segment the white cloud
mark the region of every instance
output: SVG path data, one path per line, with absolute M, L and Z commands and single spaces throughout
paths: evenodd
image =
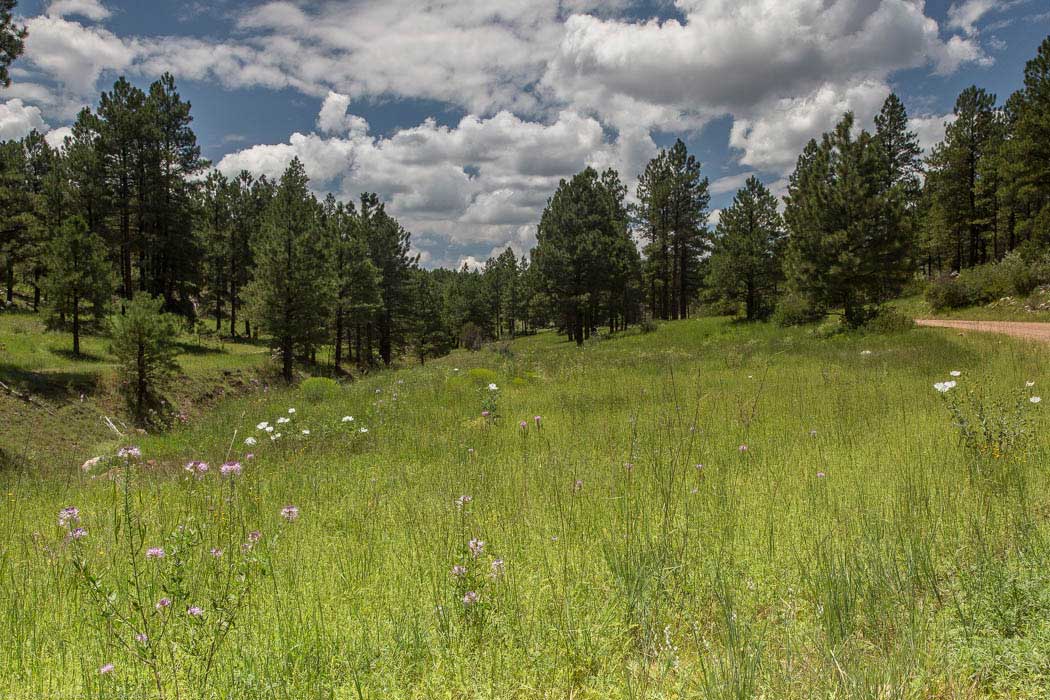
M 47 7 L 46 14 L 55 17 L 64 17 L 74 15 L 80 16 L 93 21 L 100 21 L 109 18 L 112 13 L 98 0 L 55 0 Z
M 351 100 L 350 96 L 330 91 L 323 104 L 317 120 L 317 126 L 320 131 L 327 134 L 362 133 L 367 133 L 368 127 L 367 121 L 358 116 L 347 113 Z
M 58 17 L 40 16 L 29 19 L 27 23 L 29 34 L 26 43 L 25 59 L 62 85 L 64 89 L 78 95 L 94 98 L 99 77 L 106 70 L 120 71 L 128 69 L 137 54 L 134 41 L 125 41 L 104 28 L 89 27 Z
M 722 177 L 717 179 L 710 183 L 710 192 L 714 194 L 723 194 L 735 192 L 743 186 L 749 177 L 755 174 L 750 171 L 741 173 Z
M 891 91 L 887 85 L 878 81 L 864 81 L 844 88 L 834 85 L 826 85 L 805 96 L 777 100 L 756 111 L 755 116 L 736 120 L 731 128 L 730 145 L 742 152 L 740 163 L 762 171 L 784 172 L 792 168 L 807 141 L 834 127 L 846 111 L 853 111 L 859 125 L 867 125 Z
M 47 131 L 48 127 L 44 120 L 40 109 L 34 106 L 26 106 L 21 99 L 12 99 L 0 104 L 0 140 L 16 140 L 24 137 L 34 130 L 43 132 Z
M 72 136 L 72 128 L 68 127 L 59 127 L 61 128 L 53 129 L 45 134 L 45 141 L 53 148 L 59 149 L 64 146 L 64 142 L 66 137 Z
M 950 113 L 942 116 L 927 116 L 913 117 L 909 119 L 909 129 L 916 134 L 920 146 L 927 154 L 944 138 L 946 125 L 952 123 L 956 118 L 956 114 Z

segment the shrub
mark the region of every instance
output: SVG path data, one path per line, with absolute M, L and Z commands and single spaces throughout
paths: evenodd
M 794 326 L 807 324 L 815 322 L 824 317 L 825 312 L 815 305 L 812 301 L 797 293 L 789 292 L 780 299 L 772 316 L 772 320 L 779 326 Z
M 335 397 L 339 391 L 339 385 L 335 380 L 324 377 L 311 377 L 302 382 L 300 386 L 300 390 L 305 400 L 311 403 L 320 403 L 324 401 Z
M 910 317 L 891 307 L 883 307 L 866 323 L 866 328 L 871 331 L 878 333 L 899 333 L 907 331 L 915 327 L 915 323 Z
M 1028 297 L 1038 286 L 1050 282 L 1050 261 L 1043 257 L 1028 260 L 1019 252 L 1015 251 L 1005 257 L 1002 261 L 974 267 L 953 275 L 946 275 L 936 279 L 927 286 L 926 300 L 935 311 L 986 304 L 1010 296 Z
M 146 423 L 149 412 L 163 403 L 159 393 L 177 370 L 176 356 L 177 352 L 176 341 L 180 328 L 180 321 L 176 316 L 160 312 L 163 300 L 140 292 L 126 305 L 124 314 L 111 316 L 109 324 L 112 341 L 112 352 L 118 359 L 120 382 L 133 418 L 137 424 Z
M 656 321 L 652 319 L 646 319 L 641 322 L 640 327 L 642 334 L 647 334 L 655 332 L 659 327 Z

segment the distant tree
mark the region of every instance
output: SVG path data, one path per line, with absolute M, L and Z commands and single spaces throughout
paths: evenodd
M 563 330 L 578 344 L 582 344 L 602 318 L 603 306 L 622 292 L 625 270 L 631 270 L 630 257 L 637 254 L 627 228 L 621 197 L 623 190 L 609 186 L 613 179 L 611 175 L 604 178 L 589 167 L 568 181 L 563 180 L 542 214 L 532 258 L 541 285 L 560 313 Z
M 878 305 L 899 293 L 912 271 L 911 236 L 904 221 L 905 203 L 901 188 L 886 187 L 883 153 L 875 138 L 864 130 L 854 139 L 854 117 L 848 112 L 833 131 L 824 135 L 819 145 L 813 143 L 804 151 L 792 176 L 786 201 L 785 219 L 790 231 L 787 269 L 791 286 L 803 297 L 824 308 L 841 308 L 847 325 L 853 328 L 863 324 Z
M 701 163 L 688 150 L 682 140 L 677 140 L 673 147 L 662 151 L 648 163 L 638 182 L 635 217 L 643 238 L 647 241 L 644 250 L 647 285 L 651 314 L 663 319 L 686 318 L 689 305 L 699 288 L 697 271 L 700 258 L 708 250 L 707 221 L 710 198 L 707 178 L 701 176 Z
M 1002 181 L 1016 217 L 1017 234 L 1011 220 L 1008 235 L 1011 241 L 1018 237 L 1033 238 L 1043 245 L 1050 243 L 1050 36 L 1041 43 L 1035 57 L 1026 63 L 1024 74 L 1024 86 L 1007 102 L 1012 124 L 1012 137 L 1009 141 L 1004 166 L 1008 169 Z
M 48 271 L 45 290 L 48 301 L 54 314 L 72 319 L 73 354 L 80 357 L 81 316 L 84 305 L 90 305 L 94 317 L 99 320 L 106 312 L 113 290 L 111 268 L 104 241 L 98 235 L 91 232 L 82 218 L 78 216 L 66 220 L 47 247 L 45 263 Z
M 715 234 L 714 248 L 710 261 L 710 281 L 724 298 L 743 301 L 748 321 L 760 318 L 771 310 L 778 285 L 783 278 L 782 259 L 786 238 L 782 219 L 777 210 L 777 200 L 757 178 L 752 175 L 737 193 L 731 205 L 722 210 Z
M 878 115 L 875 116 L 875 139 L 883 154 L 886 180 L 885 187 L 899 186 L 903 188 L 911 202 L 918 196 L 922 172 L 922 152 L 916 133 L 910 130 L 907 112 L 903 103 L 895 93 L 891 93 L 886 99 Z
M 410 254 L 410 235 L 386 210 L 376 194 L 362 194 L 358 223 L 365 248 L 380 280 L 379 291 L 380 305 L 375 314 L 374 325 L 376 332 L 380 357 L 386 366 L 391 364 L 395 347 L 403 347 L 412 317 L 412 296 L 411 277 L 418 264 L 418 256 Z M 371 353 L 371 339 L 369 339 L 369 356 Z
M 112 351 L 118 360 L 121 381 L 133 419 L 140 425 L 148 421 L 151 410 L 160 404 L 159 392 L 165 387 L 177 369 L 177 338 L 182 324 L 177 316 L 162 312 L 163 300 L 139 291 L 125 306 L 124 313 L 110 316 L 110 328 Z
M 413 270 L 415 309 L 411 331 L 411 343 L 415 355 L 423 365 L 428 358 L 439 356 L 447 352 L 451 346 L 448 330 L 443 322 L 444 317 L 443 300 L 437 283 L 428 272 L 420 269 Z
M 336 291 L 329 249 L 325 248 L 319 220 L 319 205 L 307 188 L 308 180 L 303 165 L 296 157 L 284 172 L 253 245 L 253 256 L 256 262 L 255 275 L 248 292 L 254 317 L 262 328 L 271 334 L 274 346 L 280 352 L 283 377 L 288 381 L 292 380 L 295 352 L 299 350 L 306 355 L 327 339 L 327 330 Z
M 0 85 L 6 88 L 10 86 L 11 82 L 9 71 L 10 64 L 24 52 L 24 42 L 28 34 L 26 27 L 16 25 L 13 16 L 13 10 L 17 4 L 17 0 L 0 0 Z

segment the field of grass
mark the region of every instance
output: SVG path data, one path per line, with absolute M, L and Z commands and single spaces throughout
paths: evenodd
M 111 416 L 117 423 L 123 408 L 117 385 L 115 359 L 109 352 L 109 339 L 89 334 L 82 337 L 82 357 L 74 358 L 70 333 L 47 332 L 39 314 L 8 312 L 0 314 L 0 379 L 8 389 L 0 391 L 0 467 L 18 462 L 45 468 L 109 446 L 117 436 L 100 416 Z M 189 417 L 198 414 L 224 393 L 241 391 L 269 358 L 265 344 L 224 341 L 187 335 L 179 339 L 179 376 L 169 392 Z
M 338 698 L 1044 698 L 1050 695 L 1050 503 L 1046 406 L 1029 400 L 1049 383 L 1046 349 L 993 336 L 965 337 L 929 328 L 896 335 L 840 335 L 820 340 L 807 331 L 703 318 L 574 347 L 549 333 L 340 386 L 314 382 L 230 399 L 170 434 L 128 437 L 142 457 L 112 458 L 85 474 L 73 459 L 49 472 L 21 469 L 0 474 L 0 640 L 0 697 Z M 951 407 L 973 431 L 968 445 L 953 422 Z M 933 389 L 953 370 L 962 373 L 946 394 Z M 60 432 L 34 434 L 34 441 L 64 440 Z

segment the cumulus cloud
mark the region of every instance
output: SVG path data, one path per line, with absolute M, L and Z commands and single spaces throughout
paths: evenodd
M 34 130 L 45 132 L 48 128 L 44 120 L 40 109 L 34 106 L 26 106 L 21 99 L 13 99 L 0 104 L 0 140 L 16 140 L 22 138 Z
M 54 17 L 79 16 L 97 22 L 108 18 L 112 13 L 98 0 L 53 0 L 48 6 L 45 14 Z
M 59 149 L 63 147 L 66 138 L 72 136 L 72 128 L 68 127 L 59 127 L 61 128 L 53 129 L 45 134 L 45 141 L 53 148 Z
M 921 116 L 909 118 L 909 129 L 916 134 L 919 144 L 925 153 L 929 154 L 936 145 L 944 139 L 946 126 L 956 119 L 956 114 L 951 113 L 941 116 Z
M 106 29 L 99 27 L 90 27 L 56 16 L 38 16 L 28 20 L 27 26 L 29 33 L 26 43 L 25 59 L 56 81 L 65 89 L 78 95 L 93 98 L 100 75 L 106 70 L 121 71 L 130 67 L 137 54 L 135 42 L 122 39 Z

